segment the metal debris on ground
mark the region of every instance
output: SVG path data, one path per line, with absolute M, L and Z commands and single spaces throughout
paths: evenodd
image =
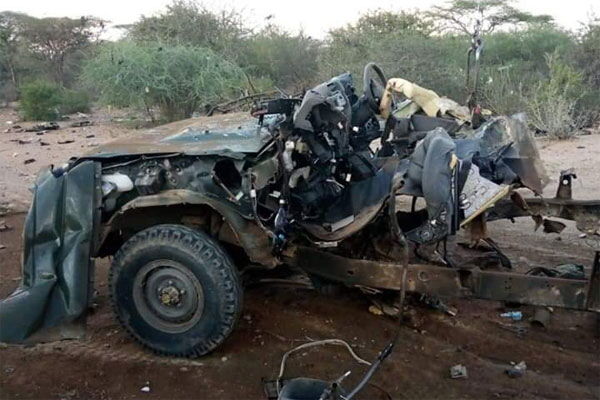
M 58 141 L 57 144 L 68 144 L 73 143 L 76 141 L 72 139 L 65 139 L 67 140 Z
M 505 371 L 509 377 L 513 378 L 517 378 L 522 377 L 525 373 L 527 369 L 527 367 L 526 362 L 522 361 L 517 364 L 513 366 Z
M 382 310 L 378 306 L 372 305 L 370 307 L 369 305 L 368 311 L 372 314 L 379 316 L 383 315 L 384 314 Z
M 467 369 L 464 365 L 460 364 L 453 366 L 450 369 L 450 377 L 453 379 L 458 379 L 467 378 L 468 376 Z
M 394 338 L 379 354 L 373 363 L 369 362 L 359 357 L 348 343 L 339 339 L 328 339 L 308 342 L 300 345 L 290 350 L 283 355 L 280 367 L 279 375 L 275 381 L 262 379 L 265 393 L 269 399 L 288 400 L 296 400 L 300 399 L 309 400 L 349 400 L 353 399 L 364 389 L 383 362 L 391 353 L 399 337 L 399 329 Z M 355 360 L 359 363 L 369 365 L 369 368 L 360 381 L 352 390 L 345 390 L 342 386 L 342 381 L 350 375 L 351 371 L 347 371 L 332 381 L 301 377 L 289 379 L 283 379 L 287 358 L 293 353 L 311 347 L 328 344 L 339 345 L 345 346 Z M 379 388 L 381 390 L 391 398 L 387 392 L 383 389 Z
M 475 103 L 472 110 L 404 79 L 386 79 L 381 69 L 372 62 L 365 67 L 360 93 L 348 72 L 308 90 L 302 98 L 283 97 L 266 101 L 253 97 L 222 105 L 223 112 L 244 101 L 260 101 L 248 116 L 181 121 L 102 146 L 59 167 L 44 169 L 37 178 L 31 215 L 26 219 L 23 262 L 24 279 L 21 291 L 1 301 L 0 324 L 11 329 L 0 329 L 0 340 L 22 342 L 35 333 L 36 341 L 60 323 L 84 320 L 93 281 L 92 259 L 111 256 L 119 251 L 134 252 L 127 242 L 153 249 L 148 269 L 132 271 L 125 265 L 134 258 L 114 257 L 112 269 L 115 283 L 111 298 L 120 323 L 145 345 L 166 354 L 200 356 L 214 350 L 232 331 L 241 307 L 242 288 L 235 266 L 226 254 L 230 249 L 263 271 L 287 265 L 329 282 L 404 299 L 404 292 L 435 295 L 441 298 L 472 298 L 596 311 L 600 311 L 600 271 L 587 280 L 571 280 L 509 272 L 511 261 L 487 235 L 486 222 L 521 217 L 573 219 L 578 230 L 592 236 L 600 230 L 600 201 L 578 201 L 571 198 L 572 171 L 563 171 L 556 198 L 522 197 L 517 189 L 528 189 L 540 196 L 548 179 L 524 115 L 489 116 Z M 223 271 L 213 281 L 192 273 L 180 273 L 181 287 L 169 282 L 169 274 L 161 272 L 156 279 L 157 290 L 141 304 L 129 301 L 137 286 L 173 257 L 170 247 L 192 261 L 197 252 L 196 242 L 218 250 L 210 254 Z M 503 269 L 453 263 L 454 249 L 445 245 L 463 229 L 492 248 Z M 197 287 L 220 295 L 203 305 L 212 309 L 203 313 L 200 303 L 180 300 L 193 297 Z M 177 335 L 154 335 L 165 323 L 177 325 Z M 198 266 L 189 261 L 168 268 L 193 272 Z M 426 246 L 436 247 L 436 260 L 421 257 Z M 169 246 L 157 248 L 154 237 L 168 236 Z M 175 323 L 170 307 L 175 303 L 183 308 Z M 151 323 L 144 319 L 142 308 L 154 315 Z M 402 94 L 407 100 L 397 105 L 395 94 Z M 547 229 L 558 230 L 562 226 L 549 223 Z M 74 143 L 61 136 L 59 144 Z M 61 240 L 68 231 L 73 241 Z M 451 314 L 441 302 L 434 305 Z
M 20 144 L 20 145 L 27 144 L 31 143 L 31 140 L 27 139 L 11 139 L 10 142 L 14 142 Z
M 56 130 L 60 129 L 60 126 L 55 122 L 43 122 L 45 123 L 38 124 L 31 127 L 25 129 L 25 132 L 36 132 L 48 130 Z
M 140 389 L 141 392 L 146 393 L 150 393 L 151 389 L 150 387 L 150 383 L 148 382 L 146 382 L 144 386 Z
M 93 125 L 93 122 L 89 120 L 83 120 L 85 121 L 80 121 L 74 122 L 69 125 L 72 127 L 84 127 Z
M 580 264 L 575 264 L 572 263 L 568 264 L 563 264 L 553 268 L 537 267 L 531 269 L 525 274 L 531 275 L 552 277 L 566 279 L 574 279 L 581 280 L 585 279 L 585 273 L 584 266 Z
M 428 306 L 433 309 L 437 310 L 454 317 L 457 313 L 457 309 L 453 307 L 448 306 L 441 300 L 437 297 L 432 295 L 424 294 L 420 296 L 420 301 Z

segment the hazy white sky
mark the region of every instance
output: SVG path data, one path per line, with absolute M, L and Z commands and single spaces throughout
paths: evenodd
M 233 6 L 246 12 L 250 23 L 260 25 L 268 15 L 274 15 L 273 21 L 294 31 L 301 28 L 310 35 L 321 38 L 326 34 L 327 30 L 355 20 L 360 13 L 379 8 L 397 10 L 403 9 L 424 8 L 444 2 L 439 0 L 383 0 L 379 1 L 355 0 L 208 0 L 203 3 L 214 9 Z M 0 0 L 0 11 L 5 10 L 24 12 L 37 17 L 56 16 L 78 17 L 82 15 L 93 15 L 110 21 L 114 24 L 132 23 L 142 15 L 151 15 L 161 11 L 171 0 L 145 0 L 141 1 L 123 0 Z M 577 28 L 580 22 L 585 21 L 591 12 L 600 13 L 600 2 L 596 0 L 517 0 L 515 4 L 524 10 L 536 13 L 552 15 L 558 23 L 569 28 Z

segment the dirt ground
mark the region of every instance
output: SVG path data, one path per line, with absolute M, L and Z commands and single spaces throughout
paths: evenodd
M 347 289 L 335 296 L 327 296 L 311 290 L 270 285 L 254 286 L 246 289 L 243 315 L 231 337 L 211 355 L 197 360 L 187 360 L 154 356 L 136 345 L 118 325 L 109 307 L 106 280 L 109 259 L 97 262 L 98 308 L 89 316 L 87 339 L 30 346 L 0 346 L 0 399 L 138 399 L 142 398 L 167 399 L 264 399 L 261 378 L 276 378 L 282 353 L 309 339 L 339 338 L 351 342 L 359 356 L 371 360 L 390 341 L 396 330 L 396 321 L 369 313 L 369 299 L 358 291 Z M 534 308 L 521 307 L 525 317 L 522 322 L 511 322 L 498 316 L 505 308 L 502 303 L 487 301 L 451 300 L 447 302 L 459 312 L 454 318 L 411 301 L 409 322 L 401 328 L 398 345 L 360 397 L 364 399 L 447 399 L 451 398 L 600 399 L 600 345 L 596 315 L 555 309 L 550 323 L 545 329 L 533 327 L 529 322 Z M 12 211 L 0 219 L 12 228 L 0 235 L 0 295 L 4 297 L 14 290 L 20 281 L 21 232 L 26 208 L 30 197 L 27 189 L 42 166 L 62 162 L 94 146 L 129 132 L 105 113 L 92 116 L 95 126 L 51 131 L 44 134 L 3 132 L 17 116 L 6 110 L 0 113 L 0 206 Z M 534 233 L 532 221 L 523 220 L 516 223 L 502 222 L 490 224 L 491 234 L 521 270 L 536 265 L 556 265 L 571 262 L 584 264 L 588 275 L 593 253 L 571 224 L 560 236 Z M 566 142 L 539 143 L 551 178 L 547 195 L 553 195 L 559 169 L 575 166 L 579 178 L 574 185 L 574 196 L 583 199 L 600 198 L 600 135 L 590 135 Z M 356 383 L 365 370 L 340 347 L 318 347 L 293 356 L 288 362 L 287 376 L 306 376 L 334 380 L 349 369 L 352 373 L 344 385 Z M 526 361 L 527 371 L 523 377 L 512 379 L 505 372 L 510 364 Z M 467 379 L 449 379 L 449 368 L 456 364 L 465 364 L 469 373 Z M 73 143 L 59 145 L 65 138 L 74 139 Z M 151 388 L 149 394 L 140 391 L 145 384 Z M 38 139 L 48 142 L 50 146 L 40 146 Z M 518 327 L 525 328 L 519 335 L 513 330 Z M 31 157 L 35 162 L 24 164 Z

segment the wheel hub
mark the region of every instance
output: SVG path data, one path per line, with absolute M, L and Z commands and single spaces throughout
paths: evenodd
M 177 287 L 173 286 L 168 286 L 163 288 L 159 289 L 159 298 L 162 303 L 167 306 L 176 306 L 181 304 L 181 299 L 182 293 Z
M 155 260 L 142 267 L 136 275 L 133 292 L 134 301 L 141 316 L 152 325 L 166 332 L 181 332 L 187 330 L 197 322 L 202 315 L 204 304 L 204 297 L 201 285 L 195 275 L 182 264 L 172 260 Z

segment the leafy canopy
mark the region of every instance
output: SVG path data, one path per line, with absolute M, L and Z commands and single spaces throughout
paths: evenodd
M 104 46 L 99 53 L 84 66 L 83 80 L 91 88 L 96 89 L 101 101 L 118 106 L 143 106 L 154 120 L 153 107 L 158 108 L 165 119 L 170 121 L 188 117 L 202 105 L 215 102 L 237 94 L 244 85 L 244 75 L 239 67 L 207 48 L 165 44 L 161 45 L 143 44 L 124 41 Z

